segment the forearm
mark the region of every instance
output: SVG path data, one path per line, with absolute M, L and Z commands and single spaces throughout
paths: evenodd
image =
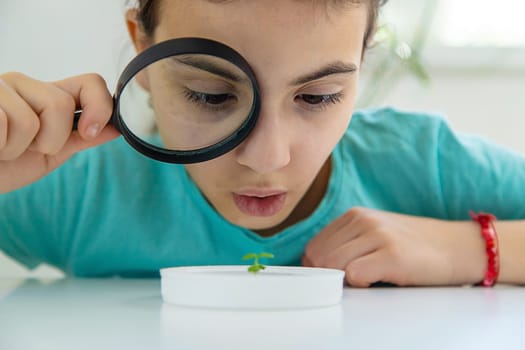
M 446 221 L 427 218 L 404 217 L 409 220 L 405 223 L 421 233 L 428 233 L 428 238 L 432 240 L 431 244 L 439 250 L 447 253 L 443 263 L 449 271 L 448 284 L 455 285 L 480 283 L 484 278 L 488 262 L 486 251 L 486 243 L 481 233 L 481 225 L 474 221 Z M 499 248 L 500 271 L 497 283 L 520 284 L 525 285 L 525 220 L 515 221 L 496 220 L 494 224 L 498 236 Z M 440 284 L 440 280 L 436 279 L 436 284 Z
M 306 248 L 303 260 L 306 266 L 335 268 L 345 270 L 347 282 L 351 285 L 365 287 L 375 282 L 381 281 L 403 286 L 414 286 L 474 285 L 483 281 L 488 267 L 488 259 L 485 240 L 482 234 L 482 226 L 474 220 L 457 221 L 413 216 L 365 208 L 354 207 L 315 236 Z M 525 221 L 503 221 L 496 220 L 495 225 L 499 243 L 500 273 L 497 282 L 512 284 L 525 284 Z
M 521 284 L 525 284 L 525 220 L 520 221 L 495 221 L 495 227 L 498 234 L 500 257 L 500 272 L 498 282 L 502 283 Z

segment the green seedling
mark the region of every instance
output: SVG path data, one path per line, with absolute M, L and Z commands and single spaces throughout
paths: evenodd
M 274 258 L 274 255 L 270 253 L 266 253 L 264 252 L 259 254 L 253 253 L 246 254 L 243 258 L 243 260 L 249 260 L 253 259 L 254 260 L 251 266 L 248 267 L 248 272 L 254 273 L 255 274 L 262 270 L 263 270 L 267 267 L 264 265 L 259 263 L 259 259 L 262 258 Z

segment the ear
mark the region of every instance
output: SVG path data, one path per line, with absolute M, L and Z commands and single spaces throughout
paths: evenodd
M 125 16 L 126 24 L 128 31 L 128 33 L 137 53 L 144 51 L 150 44 L 150 38 L 146 34 L 143 29 L 142 25 L 138 20 L 138 9 L 127 9 Z
M 378 27 L 376 25 L 373 30 L 369 33 L 367 34 L 368 38 L 365 37 L 364 42 L 363 40 L 363 45 L 361 57 L 361 64 L 364 60 L 365 56 L 371 48 L 372 48 L 377 44 L 376 39 L 376 35 L 378 31 Z
M 141 53 L 143 51 L 151 45 L 150 38 L 146 34 L 143 29 L 142 25 L 138 20 L 138 9 L 130 9 L 126 11 L 125 18 L 126 24 L 130 38 L 137 54 Z M 139 72 L 135 78 L 135 79 L 141 87 L 147 91 L 149 91 L 149 83 L 147 75 L 144 70 Z

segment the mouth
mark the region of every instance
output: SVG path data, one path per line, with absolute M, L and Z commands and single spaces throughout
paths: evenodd
M 283 208 L 286 197 L 286 192 L 280 191 L 244 191 L 246 192 L 233 193 L 233 200 L 239 210 L 245 214 L 250 216 L 263 217 L 267 217 L 275 215 Z

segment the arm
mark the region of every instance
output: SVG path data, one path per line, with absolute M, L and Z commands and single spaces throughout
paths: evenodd
M 353 286 L 364 287 L 379 281 L 388 282 L 403 286 L 414 285 L 455 285 L 474 284 L 480 282 L 483 278 L 487 263 L 485 252 L 485 243 L 482 237 L 479 224 L 472 221 L 450 221 L 405 215 L 364 208 L 353 208 L 326 228 L 311 241 L 307 247 L 303 260 L 304 265 L 309 266 L 334 268 L 345 270 L 347 282 Z M 525 284 L 525 221 L 496 221 L 496 228 L 499 237 L 501 265 L 499 283 Z
M 499 236 L 500 252 L 500 273 L 498 281 L 502 283 L 525 284 L 525 221 L 500 221 L 495 223 L 495 226 Z
M 496 226 L 499 236 L 501 257 L 500 282 L 525 284 L 525 220 L 525 207 L 522 202 L 525 191 L 525 157 L 477 137 L 455 134 L 441 119 L 420 117 L 389 110 L 381 112 L 386 116 L 368 117 L 371 122 L 356 124 L 354 137 L 360 140 L 359 147 L 348 153 L 357 163 L 361 159 L 366 159 L 355 167 L 366 175 L 367 181 L 360 185 L 367 190 L 360 195 L 367 200 L 360 205 L 384 209 L 383 211 L 354 207 L 320 232 L 306 248 L 303 263 L 309 266 L 332 267 L 345 270 L 347 280 L 351 285 L 366 286 L 377 281 L 391 282 L 401 285 L 453 285 L 479 283 L 483 278 L 487 263 L 480 225 L 469 218 L 468 211 L 493 213 L 497 217 Z M 358 176 L 353 181 L 353 186 L 359 186 Z M 369 138 L 359 139 L 364 132 Z M 381 197 L 377 196 L 378 190 L 382 188 Z

